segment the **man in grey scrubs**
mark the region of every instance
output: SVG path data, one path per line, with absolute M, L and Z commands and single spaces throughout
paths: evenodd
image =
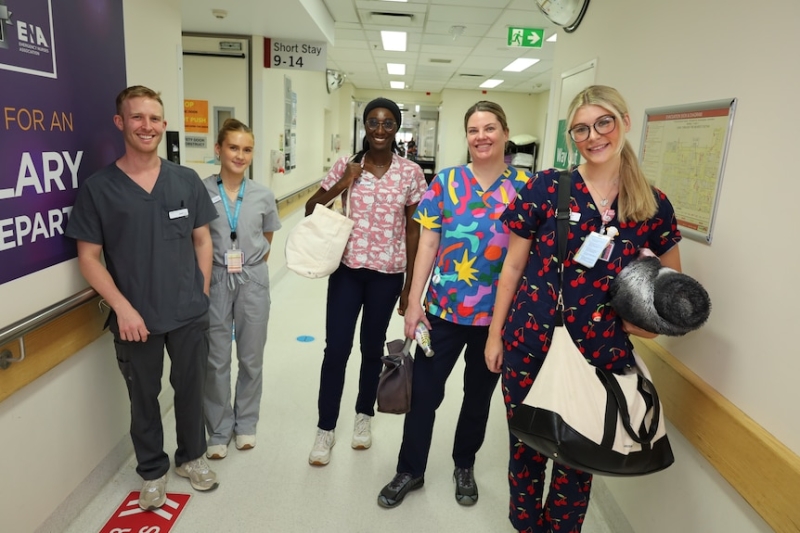
M 112 309 L 108 324 L 113 334 L 118 364 L 128 388 L 131 405 L 130 431 L 138 464 L 137 471 L 144 480 L 138 503 L 143 510 L 155 510 L 165 503 L 169 458 L 163 449 L 163 431 L 158 397 L 161 387 L 164 347 L 170 356 L 177 433 L 176 474 L 188 478 L 195 490 L 206 491 L 218 487 L 217 477 L 205 462 L 206 443 L 202 407 L 204 382 L 208 356 L 208 300 L 213 248 L 208 223 L 218 215 L 197 173 L 158 157 L 157 150 L 166 127 L 160 94 L 140 85 L 124 89 L 117 97 L 114 122 L 124 136 L 125 152 L 117 161 L 93 174 L 81 186 L 65 233 L 76 240 L 81 273 Z

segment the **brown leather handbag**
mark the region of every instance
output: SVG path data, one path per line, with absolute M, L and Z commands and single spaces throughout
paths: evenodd
M 411 403 L 413 365 L 414 359 L 410 352 L 412 339 L 394 340 L 387 343 L 388 354 L 382 357 L 384 367 L 380 375 L 377 392 L 377 408 L 378 412 L 394 414 L 404 414 L 410 411 Z

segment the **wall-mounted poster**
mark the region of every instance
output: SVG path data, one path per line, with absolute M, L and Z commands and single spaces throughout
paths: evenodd
M 736 104 L 735 97 L 722 100 L 692 104 L 646 109 L 642 143 L 640 147 L 640 159 L 644 173 L 651 183 L 666 193 L 673 205 L 681 232 L 689 238 L 710 244 L 712 239 L 714 216 L 720 195 L 723 173 Z
M 122 0 L 0 0 L 0 169 L 0 285 L 75 257 L 75 242 L 62 236 L 79 186 L 93 172 L 115 160 L 122 152 L 122 138 L 113 123 L 116 96 L 126 85 L 123 13 Z

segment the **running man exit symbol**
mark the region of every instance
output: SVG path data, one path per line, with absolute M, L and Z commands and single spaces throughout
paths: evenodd
M 543 39 L 544 29 L 532 28 L 524 28 L 508 27 L 508 38 L 507 45 L 510 47 L 525 47 L 542 48 Z

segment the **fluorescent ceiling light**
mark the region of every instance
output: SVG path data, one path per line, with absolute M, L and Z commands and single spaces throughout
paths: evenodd
M 393 75 L 405 75 L 406 71 L 406 64 L 391 63 L 387 63 L 388 74 Z
M 548 42 L 557 42 L 558 33 L 554 33 L 554 34 L 545 40 Z
M 390 81 L 390 87 L 393 89 L 405 89 L 405 82 L 399 81 Z
M 415 112 L 419 113 L 420 109 L 420 106 L 419 105 L 415 105 Z
M 396 51 L 405 52 L 406 48 L 407 32 L 385 31 L 381 31 L 381 35 L 384 51 Z
M 494 88 L 501 84 L 505 80 L 492 79 L 488 79 L 478 87 L 485 88 Z
M 518 58 L 503 69 L 505 71 L 519 72 L 523 71 L 541 60 L 534 58 Z

